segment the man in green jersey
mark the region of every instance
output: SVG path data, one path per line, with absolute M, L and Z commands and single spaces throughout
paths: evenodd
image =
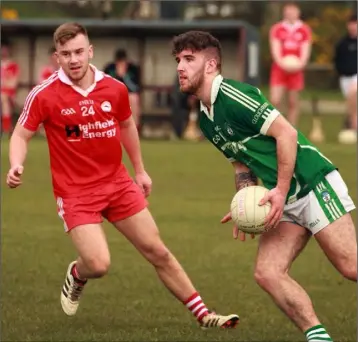
M 316 316 L 310 299 L 304 290 L 288 273 L 292 263 L 313 235 L 331 262 L 342 275 L 353 281 L 357 281 L 357 246 L 354 226 L 350 213 L 355 207 L 348 193 L 347 187 L 334 165 L 272 106 L 257 88 L 231 79 L 226 79 L 221 76 L 221 47 L 219 41 L 207 32 L 191 31 L 173 38 L 173 52 L 176 59 L 181 91 L 195 95 L 201 102 L 200 127 L 207 139 L 232 162 L 235 172 L 236 189 L 257 184 L 258 177 L 270 191 L 261 201 L 261 205 L 270 200 L 272 207 L 266 221 L 267 231 L 260 238 L 255 270 L 255 279 L 264 290 L 269 293 L 274 301 L 285 313 L 304 333 L 308 341 L 333 341 Z M 245 240 L 245 234 L 234 227 L 233 237 Z M 221 221 L 226 223 L 232 218 L 227 214 Z

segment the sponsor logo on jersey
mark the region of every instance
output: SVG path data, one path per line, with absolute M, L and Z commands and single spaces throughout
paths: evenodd
M 61 115 L 66 115 L 64 116 L 76 114 L 76 111 L 72 108 L 65 108 L 67 109 L 62 109 L 61 111 Z
M 112 108 L 111 105 L 112 104 L 108 101 L 104 101 L 101 105 L 101 107 L 102 111 L 106 112 L 110 112 Z
M 89 123 L 84 125 L 80 125 L 80 128 L 83 133 L 83 138 L 87 139 L 100 138 L 110 138 L 115 136 L 116 134 L 116 130 L 114 121 L 113 119 L 111 120 L 101 121 L 97 121 L 93 123 Z
M 265 121 L 269 115 L 271 111 L 272 110 L 270 110 L 266 108 L 270 105 L 268 104 L 270 103 L 266 102 L 258 108 L 254 116 L 253 115 L 252 123 L 255 124 L 256 124 L 261 116 Z
M 247 149 L 242 142 L 229 142 L 231 141 L 227 142 L 221 146 L 221 148 L 224 152 L 226 150 L 230 150 L 234 153 L 238 153 L 241 149 L 243 151 L 247 151 Z
M 91 123 L 75 125 L 65 125 L 65 129 L 67 140 L 71 142 L 77 141 L 81 141 L 83 139 L 111 138 L 116 136 L 116 129 L 114 120 L 99 121 L 96 121 Z
M 76 142 L 81 140 L 81 131 L 79 125 L 66 125 L 65 128 L 65 132 L 67 140 L 71 142 Z

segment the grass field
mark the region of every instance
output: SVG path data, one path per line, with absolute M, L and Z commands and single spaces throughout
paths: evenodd
M 230 331 L 218 330 L 203 331 L 198 328 L 191 314 L 162 287 L 151 268 L 111 225 L 105 224 L 112 255 L 112 266 L 108 276 L 88 284 L 78 314 L 71 318 L 64 316 L 59 302 L 61 286 L 69 262 L 75 258 L 74 249 L 63 231 L 52 194 L 46 143 L 39 138 L 31 142 L 28 160 L 25 166 L 24 185 L 13 192 L 3 186 L 8 165 L 7 156 L 8 142 L 4 140 L 2 146 L 2 222 L 1 341 L 304 341 L 303 336 L 281 313 L 255 283 L 252 276 L 257 240 L 239 243 L 231 238 L 231 226 L 222 226 L 219 222 L 222 215 L 226 213 L 233 191 L 232 168 L 215 149 L 207 143 L 159 142 L 142 142 L 147 169 L 155 182 L 150 207 L 161 230 L 163 238 L 182 263 L 193 280 L 208 306 L 224 313 L 238 312 L 242 322 L 238 329 Z M 312 298 L 320 319 L 327 327 L 335 341 L 356 341 L 356 286 L 342 278 L 327 261 L 315 242 L 311 241 L 292 269 L 293 276 L 305 287 Z M 354 146 L 342 147 L 335 142 L 337 131 L 341 126 L 341 118 L 330 116 L 324 120 L 328 141 L 320 149 L 339 166 L 356 202 L 356 150 Z M 301 124 L 303 132 L 309 131 L 310 118 L 304 117 Z

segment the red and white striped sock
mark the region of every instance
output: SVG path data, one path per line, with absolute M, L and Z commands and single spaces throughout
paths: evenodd
M 203 317 L 207 315 L 209 310 L 208 310 L 206 306 L 203 302 L 199 294 L 200 293 L 195 292 L 194 294 L 187 299 L 184 303 L 188 309 L 192 312 L 199 322 L 200 321 L 201 321 Z
M 72 275 L 76 280 L 81 282 L 82 283 L 86 283 L 87 281 L 87 279 L 81 277 L 78 272 L 76 264 L 75 263 L 71 270 Z

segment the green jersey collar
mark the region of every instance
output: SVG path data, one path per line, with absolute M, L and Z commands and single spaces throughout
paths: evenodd
M 219 74 L 214 78 L 211 89 L 211 103 L 210 114 L 208 111 L 205 105 L 201 102 L 200 103 L 200 110 L 204 112 L 211 121 L 213 121 L 214 112 L 213 105 L 215 103 L 221 84 L 223 80 L 223 76 Z

